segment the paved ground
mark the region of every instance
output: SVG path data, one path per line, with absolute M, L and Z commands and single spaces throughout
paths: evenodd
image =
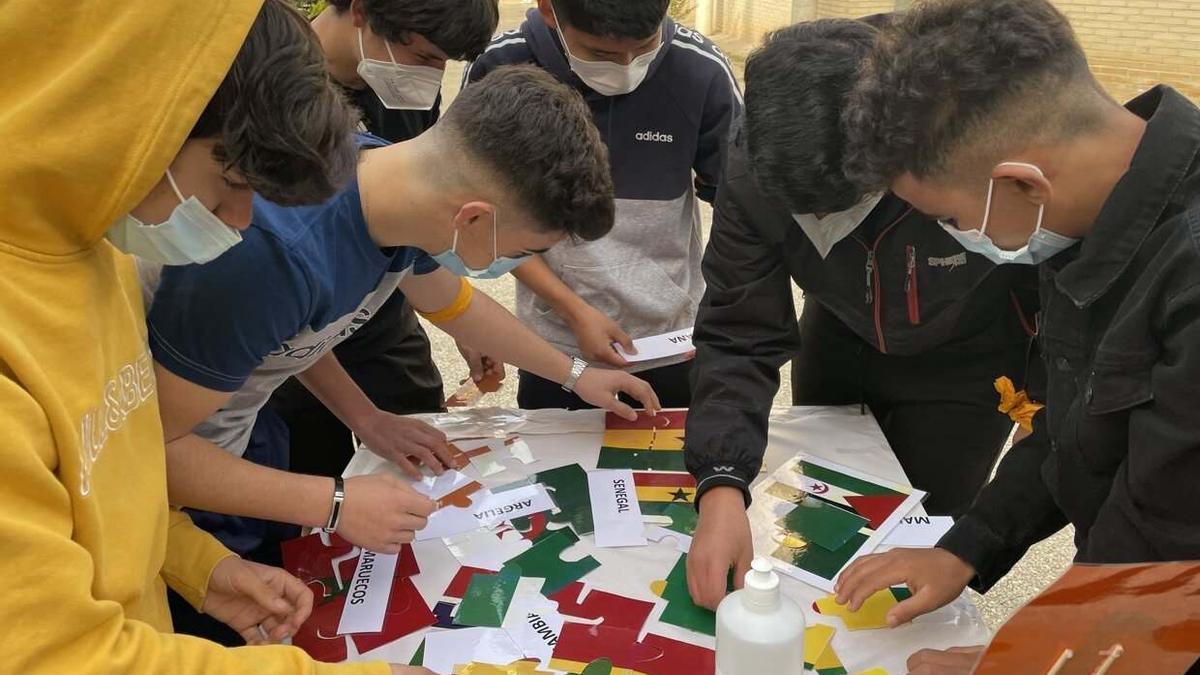
M 980 606 L 990 626 L 996 627 L 1061 573 L 1069 563 L 1074 551 L 1069 528 L 1033 549 L 1008 576 L 980 601 Z M 451 340 L 433 328 L 427 327 L 433 343 L 435 358 L 446 380 L 448 388 L 466 376 L 466 369 Z M 510 309 L 514 307 L 514 281 L 510 276 L 498 280 L 476 282 L 476 286 Z M 515 28 L 522 20 L 525 12 L 531 5 L 520 0 L 501 0 L 501 30 Z M 753 45 L 740 41 L 726 41 L 717 35 L 716 40 L 731 57 L 740 77 L 745 55 Z M 448 69 L 445 88 L 445 96 L 448 103 L 458 91 L 462 68 L 460 64 L 452 64 Z M 509 368 L 514 383 L 488 398 L 490 404 L 515 406 L 515 372 Z M 787 405 L 791 396 L 790 368 L 782 371 L 782 385 L 775 403 Z M 711 210 L 706 206 L 702 210 L 704 221 L 703 235 L 707 238 L 711 220 Z M 803 302 L 799 289 L 793 289 L 798 308 Z

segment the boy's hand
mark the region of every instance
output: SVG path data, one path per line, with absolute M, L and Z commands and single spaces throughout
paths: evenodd
M 383 473 L 349 478 L 345 482 L 345 497 L 337 532 L 350 543 L 378 553 L 390 554 L 399 553 L 402 544 L 414 541 L 415 533 L 426 526 L 428 517 L 436 508 L 436 502 L 416 492 L 409 484 L 390 474 Z
M 375 453 L 395 463 L 412 479 L 421 479 L 419 464 L 426 464 L 436 475 L 441 475 L 451 464 L 452 459 L 445 434 L 437 429 L 423 422 L 378 409 L 364 423 L 353 429 L 355 435 Z
M 590 362 L 600 363 L 619 368 L 627 367 L 630 363 L 614 349 L 613 343 L 618 343 L 630 354 L 636 353 L 631 339 L 616 322 L 586 303 L 580 303 L 579 307 L 573 311 L 566 319 L 576 339 L 584 359 Z
M 202 611 L 231 627 L 250 645 L 277 643 L 295 634 L 311 612 L 313 602 L 312 593 L 303 582 L 280 568 L 263 565 L 232 556 L 218 562 L 211 575 Z
M 907 667 L 910 675 L 966 675 L 971 673 L 981 656 L 984 648 L 980 646 L 974 647 L 957 647 L 946 650 L 939 650 L 923 649 L 913 654 L 907 661 Z
M 495 360 L 472 348 L 456 341 L 457 348 L 468 367 L 471 380 L 477 383 L 488 377 L 494 377 L 501 382 L 505 377 L 504 364 Z
M 735 588 L 741 588 L 753 557 L 753 544 L 742 491 L 732 487 L 723 486 L 713 488 L 703 495 L 699 518 L 686 563 L 689 593 L 696 604 L 714 610 L 726 595 L 729 570 L 733 568 Z
M 914 594 L 888 611 L 887 623 L 893 627 L 906 623 L 921 615 L 937 609 L 951 602 L 961 594 L 977 573 L 971 566 L 950 552 L 939 548 L 927 549 L 897 549 L 884 553 L 864 556 L 847 567 L 839 576 L 835 586 L 837 603 L 847 605 L 850 611 L 857 611 L 868 597 L 877 591 L 893 586 L 906 585 Z
M 649 384 L 642 380 L 622 371 L 601 369 L 589 366 L 581 374 L 573 390 L 579 397 L 588 403 L 612 412 L 630 421 L 637 420 L 638 412 L 616 398 L 620 393 L 624 393 L 639 401 L 648 413 L 655 414 L 662 408 L 657 396 Z

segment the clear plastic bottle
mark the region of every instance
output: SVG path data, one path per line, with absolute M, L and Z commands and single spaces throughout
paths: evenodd
M 746 573 L 744 588 L 729 595 L 719 605 L 716 616 L 716 675 L 760 675 L 766 671 L 774 675 L 804 675 L 804 641 L 805 619 L 802 609 L 793 601 L 780 593 L 780 580 L 769 561 L 763 558 L 755 558 L 750 571 Z

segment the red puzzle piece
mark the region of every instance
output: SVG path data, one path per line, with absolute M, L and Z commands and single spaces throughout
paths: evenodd
M 606 414 L 605 423 L 605 430 L 634 430 L 667 429 L 684 429 L 686 425 L 687 410 L 676 410 L 674 411 L 661 411 L 656 415 L 651 416 L 640 410 L 636 420 L 632 421 L 627 420 L 610 412 Z
M 631 629 L 639 633 L 653 611 L 654 603 L 638 600 L 593 589 L 582 602 L 578 600 L 585 586 L 580 582 L 574 582 L 548 597 L 558 603 L 558 612 L 563 615 L 592 620 L 602 620 L 603 626 Z
M 845 496 L 846 502 L 861 516 L 867 519 L 870 528 L 878 530 L 883 524 L 908 497 L 904 495 L 874 495 L 870 496 Z
M 715 671 L 715 655 L 712 650 L 650 634 L 641 642 L 637 641 L 638 632 L 630 629 L 588 625 L 568 622 L 564 626 L 554 650 L 553 660 L 585 664 L 601 658 L 608 658 L 616 668 L 625 668 L 647 675 L 709 675 Z
M 314 597 L 314 609 L 293 639 L 293 644 L 303 649 L 315 659 L 330 662 L 344 661 L 348 656 L 347 636 L 336 634 L 345 603 L 347 586 L 357 567 L 359 549 L 335 535 L 313 534 L 285 542 L 281 545 L 284 567 L 308 586 Z M 436 620 L 410 579 L 420 571 L 412 548 L 406 544 L 400 552 L 382 632 L 374 634 L 361 634 L 352 636 L 360 653 L 393 641 L 416 630 L 433 624 Z
M 490 575 L 495 574 L 495 572 L 478 568 L 463 566 L 458 571 L 444 592 L 442 597 L 458 600 L 463 598 L 472 577 L 477 574 Z

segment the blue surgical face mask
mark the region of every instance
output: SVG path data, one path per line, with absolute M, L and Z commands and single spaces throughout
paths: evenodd
M 480 279 L 494 279 L 502 276 L 526 261 L 530 255 L 523 255 L 516 257 L 503 257 L 498 255 L 498 240 L 496 214 L 493 210 L 493 260 L 486 268 L 479 270 L 469 268 L 457 252 L 457 244 L 459 232 L 456 228 L 450 249 L 442 253 L 431 256 L 436 262 L 456 276 Z
M 1035 229 L 1026 245 L 1016 250 L 1010 251 L 999 248 L 986 233 L 992 202 L 995 180 L 991 179 L 989 185 L 984 217 L 980 229 L 964 231 L 960 230 L 951 222 L 943 220 L 937 221 L 942 228 L 967 250 L 981 255 L 998 265 L 1003 264 L 1022 264 L 1037 265 L 1078 243 L 1078 239 L 1065 236 L 1042 228 L 1045 205 L 1040 204 Z M 1038 166 L 1015 162 L 1006 162 L 997 166 L 1012 165 L 1027 167 L 1044 176 Z
M 128 214 L 116 222 L 106 234 L 106 238 L 119 249 L 148 261 L 169 265 L 182 265 L 209 262 L 242 241 L 240 233 L 226 224 L 206 207 L 194 196 L 184 198 L 168 169 L 165 175 L 180 202 L 174 209 L 166 222 L 158 224 L 147 224 Z

